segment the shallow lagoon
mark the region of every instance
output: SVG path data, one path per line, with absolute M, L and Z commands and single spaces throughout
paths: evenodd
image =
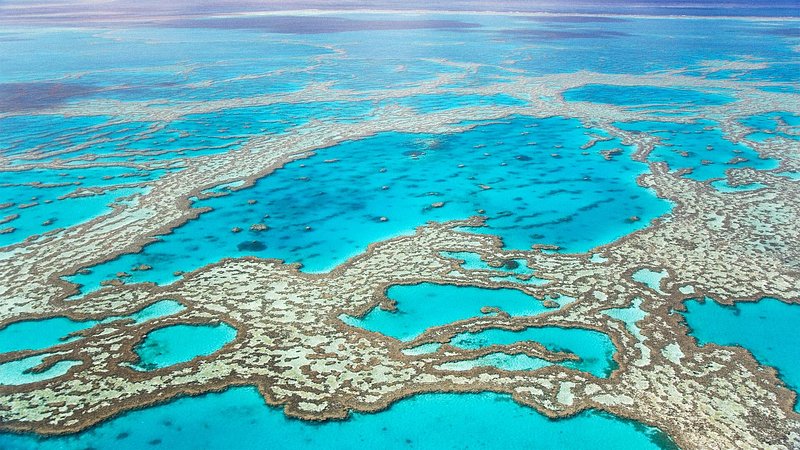
M 444 285 L 423 283 L 415 285 L 390 286 L 386 294 L 388 298 L 396 302 L 397 311 L 386 311 L 377 306 L 362 318 L 343 316 L 343 320 L 350 325 L 360 327 L 405 341 L 410 341 L 430 328 L 482 315 L 481 307 L 495 307 L 513 316 L 520 315 L 538 315 L 548 310 L 540 301 L 520 291 L 511 289 L 489 289 L 466 286 Z
M 614 125 L 624 130 L 645 132 L 660 137 L 663 145 L 656 146 L 647 158 L 652 161 L 662 161 L 668 164 L 671 170 L 692 169 L 685 176 L 692 179 L 703 181 L 718 178 L 724 178 L 727 169 L 747 167 L 759 170 L 773 169 L 778 167 L 778 161 L 771 159 L 763 159 L 751 148 L 741 143 L 733 143 L 725 139 L 723 133 L 713 121 L 699 120 L 690 124 L 684 124 L 646 121 L 625 123 L 615 123 Z
M 98 322 L 93 321 L 79 322 L 63 317 L 57 317 L 48 319 L 31 321 L 24 321 L 11 324 L 0 331 L 0 353 L 4 353 L 22 350 L 39 350 L 72 340 L 68 337 L 73 333 L 89 328 Z
M 143 192 L 141 188 L 122 188 L 107 191 L 101 194 L 82 197 L 59 199 L 53 199 L 51 203 L 39 203 L 46 195 L 38 197 L 37 205 L 26 208 L 13 207 L 0 211 L 0 219 L 3 212 L 7 216 L 18 215 L 18 217 L 0 226 L 0 228 L 8 227 L 14 230 L 7 233 L 0 234 L 0 247 L 16 244 L 29 238 L 58 229 L 70 227 L 90 220 L 98 216 L 111 212 L 113 203 L 123 198 Z
M 125 414 L 79 435 L 41 439 L 28 435 L 0 434 L 0 446 L 6 450 L 75 450 L 88 448 L 125 450 L 154 447 L 176 449 L 228 449 L 234 436 L 237 448 L 248 449 L 280 448 L 285 449 L 323 448 L 332 449 L 372 448 L 381 449 L 417 448 L 422 449 L 494 449 L 500 441 L 504 448 L 626 450 L 675 449 L 674 444 L 657 430 L 591 410 L 563 420 L 551 420 L 531 409 L 514 403 L 508 396 L 488 393 L 474 394 L 424 394 L 400 401 L 385 411 L 375 414 L 354 414 L 350 420 L 317 424 L 286 418 L 281 409 L 267 406 L 254 387 L 230 388 L 222 393 L 180 399 L 164 405 Z
M 40 372 L 33 371 L 31 370 L 40 365 L 49 354 L 40 354 L 16 360 L 0 363 L 0 386 L 5 385 L 21 385 L 51 379 L 65 374 L 72 367 L 81 364 L 81 361 L 71 360 L 63 360 L 59 361 Z
M 71 334 L 93 327 L 100 322 L 95 320 L 79 321 L 72 320 L 66 317 L 54 317 L 40 320 L 27 320 L 13 323 L 0 330 L 0 354 L 22 350 L 40 350 L 79 338 Z M 146 307 L 128 316 L 116 316 L 103 319 L 102 322 L 109 322 L 119 320 L 130 319 L 135 324 L 176 313 L 184 309 L 183 305 L 173 300 L 161 300 Z
M 480 126 L 460 134 L 426 135 L 388 133 L 322 150 L 315 157 L 291 163 L 250 187 L 225 197 L 206 199 L 196 205 L 215 208 L 137 253 L 92 268 L 90 274 L 71 276 L 70 280 L 84 285 L 86 292 L 97 288 L 102 281 L 144 263 L 154 270 L 132 273 L 127 282 L 152 281 L 165 284 L 176 279 L 172 272 L 191 270 L 227 257 L 251 255 L 280 258 L 288 262 L 302 262 L 306 271 L 316 272 L 328 270 L 366 249 L 369 243 L 408 233 L 429 220 L 442 221 L 465 218 L 485 212 L 488 227 L 470 230 L 501 235 L 507 247 L 527 249 L 534 243 L 558 244 L 566 251 L 584 251 L 645 226 L 651 219 L 667 212 L 670 205 L 636 184 L 636 178 L 647 166 L 628 159 L 629 150 L 615 140 L 602 142 L 585 151 L 578 148 L 590 140 L 588 133 L 603 133 L 583 127 L 578 121 L 560 118 L 534 119 L 517 117 L 504 122 Z M 599 151 L 620 147 L 622 154 L 608 162 Z M 250 231 L 251 225 L 262 223 L 269 228 L 265 231 Z M 242 232 L 231 232 L 237 226 Z
M 236 329 L 224 323 L 216 325 L 198 325 L 178 324 L 156 329 L 147 334 L 144 339 L 134 349 L 141 361 L 131 367 L 139 370 L 153 370 L 189 361 L 195 358 L 212 354 L 234 339 L 237 333 Z
M 793 391 L 800 392 L 800 335 L 797 331 L 797 325 L 800 321 L 800 305 L 784 303 L 776 299 L 767 298 L 754 302 L 740 302 L 732 306 L 721 305 L 709 299 L 704 302 L 693 300 L 685 302 L 687 310 L 684 314 L 691 334 L 702 344 L 732 345 L 743 347 L 751 352 L 760 363 L 774 367 L 779 371 L 779 376 Z M 800 403 L 795 402 L 795 410 L 800 411 Z
M 746 139 L 760 142 L 775 137 L 781 137 L 791 139 L 800 140 L 800 117 L 791 113 L 778 111 L 775 112 L 751 116 L 741 121 L 742 124 L 751 128 L 755 131 L 747 135 Z M 785 132 L 777 131 L 779 124 L 778 119 L 786 126 Z
M 421 283 L 422 284 L 392 286 L 387 291 L 387 297 L 396 302 L 396 311 L 386 311 L 377 306 L 360 319 L 344 315 L 340 318 L 347 324 L 383 334 L 404 341 L 410 341 L 419 336 L 428 329 L 488 314 L 497 314 L 493 311 L 481 312 L 484 307 L 496 308 L 513 316 L 531 316 L 544 313 L 549 310 L 538 300 L 520 291 L 512 289 L 488 289 L 475 287 Z M 557 363 L 566 367 L 589 372 L 598 377 L 607 377 L 616 366 L 613 357 L 616 349 L 608 335 L 588 329 L 549 327 L 532 327 L 519 331 L 489 329 L 476 333 L 464 333 L 454 336 L 450 342 L 453 346 L 466 349 L 478 349 L 493 345 L 506 345 L 524 341 L 536 342 L 553 352 L 566 352 L 575 354 L 580 360 Z M 543 359 L 525 355 L 512 355 L 498 352 L 474 359 L 443 364 L 442 368 L 450 370 L 467 370 L 474 367 L 491 366 L 506 370 L 534 370 L 554 364 Z M 436 351 L 441 347 L 437 344 L 422 344 L 404 352 L 410 355 L 419 355 Z M 555 300 L 559 306 L 564 306 L 575 299 L 563 296 Z
M 456 336 L 449 342 L 452 346 L 469 349 L 478 349 L 493 345 L 508 345 L 516 342 L 527 341 L 537 342 L 551 351 L 572 353 L 579 357 L 579 361 L 566 361 L 555 363 L 565 367 L 588 372 L 597 377 L 608 377 L 617 366 L 613 358 L 615 348 L 610 338 L 605 334 L 591 330 L 575 328 L 545 327 L 539 328 L 533 327 L 518 331 L 495 329 L 489 329 L 476 333 L 464 333 Z M 494 366 L 507 370 L 533 370 L 555 364 L 544 360 L 523 355 L 508 355 L 500 353 L 483 361 L 477 361 L 477 366 L 486 365 Z
M 78 167 L 67 169 L 38 169 L 0 172 L 0 203 L 6 206 L 0 210 L 0 218 L 18 216 L 0 224 L 0 228 L 14 228 L 11 232 L 0 234 L 0 247 L 15 244 L 31 236 L 40 234 L 60 228 L 70 227 L 111 211 L 110 204 L 120 198 L 144 192 L 147 188 L 133 187 L 134 184 L 151 181 L 164 174 L 166 170 L 139 171 L 129 167 Z M 90 195 L 68 196 L 79 191 L 93 188 L 105 189 L 104 191 Z M 117 185 L 115 189 L 108 188 Z

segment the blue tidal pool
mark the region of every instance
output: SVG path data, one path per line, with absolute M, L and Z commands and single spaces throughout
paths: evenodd
M 65 317 L 55 317 L 46 319 L 22 321 L 13 323 L 0 330 L 0 353 L 4 353 L 22 350 L 39 350 L 79 338 L 71 334 L 92 327 L 101 321 L 75 321 Z M 146 307 L 128 316 L 114 316 L 102 320 L 102 322 L 108 322 L 125 319 L 132 319 L 134 323 L 141 323 L 152 319 L 177 313 L 184 309 L 183 305 L 173 300 L 161 300 Z
M 138 370 L 152 370 L 186 362 L 198 357 L 209 355 L 217 351 L 236 337 L 236 329 L 224 323 L 216 325 L 197 325 L 179 324 L 156 329 L 147 334 L 142 342 L 133 348 L 141 360 L 132 367 Z
M 297 449 L 322 448 L 334 450 L 360 448 L 393 449 L 409 448 L 438 450 L 455 449 L 485 449 L 534 448 L 540 450 L 582 449 L 590 450 L 636 450 L 677 449 L 667 436 L 655 429 L 600 412 L 588 411 L 562 420 L 551 420 L 532 409 L 514 403 L 508 396 L 489 393 L 471 394 L 426 394 L 399 401 L 385 411 L 373 414 L 354 414 L 349 420 L 317 423 L 288 419 L 279 408 L 265 406 L 263 399 L 253 387 L 230 388 L 222 393 L 179 399 L 167 404 L 125 414 L 78 435 L 43 438 L 28 435 L 0 434 L 0 446 L 5 450 L 82 450 L 87 448 L 129 450 L 147 448 L 192 449 L 227 449 L 234 445 L 241 449 Z
M 5 362 L 0 364 L 0 386 L 5 385 L 22 385 L 51 379 L 66 374 L 71 367 L 82 364 L 82 361 L 72 360 L 62 360 L 53 364 L 41 371 L 34 371 L 35 368 L 40 365 L 49 354 L 41 354 Z
M 0 353 L 4 353 L 22 350 L 39 350 L 68 341 L 71 334 L 84 329 L 89 328 L 97 323 L 93 321 L 79 322 L 63 317 L 58 317 L 49 319 L 15 322 L 0 330 Z
M 613 356 L 616 350 L 609 336 L 603 333 L 586 329 L 551 327 L 537 328 L 533 327 L 518 331 L 490 329 L 475 333 L 465 333 L 458 335 L 451 340 L 451 345 L 467 349 L 476 349 L 494 345 L 507 345 L 524 341 L 538 342 L 550 351 L 572 353 L 581 359 L 556 363 L 569 368 L 588 372 L 598 377 L 608 377 L 617 366 Z M 468 366 L 478 366 L 489 365 L 508 370 L 532 370 L 555 364 L 548 361 L 523 355 L 509 355 L 498 353 L 486 358 L 458 363 L 465 369 L 464 362 Z
M 427 283 L 414 285 L 402 285 L 389 287 L 387 297 L 396 302 L 397 311 L 386 311 L 377 306 L 362 318 L 342 316 L 343 320 L 350 325 L 381 333 L 405 341 L 412 340 L 429 328 L 483 315 L 481 308 L 486 307 L 495 307 L 511 315 L 533 315 L 540 314 L 548 310 L 540 301 L 520 291 L 512 289 L 489 289 L 466 286 L 442 285 Z
M 778 370 L 780 378 L 794 391 L 800 392 L 800 333 L 797 333 L 797 326 L 800 322 L 800 305 L 785 303 L 775 299 L 765 298 L 755 302 L 743 302 L 730 306 L 721 305 L 709 299 L 703 302 L 692 300 L 685 303 L 687 310 L 684 314 L 692 336 L 698 339 L 700 344 L 709 344 L 741 346 L 750 351 L 760 363 L 774 367 Z M 800 405 L 796 401 L 795 410 L 800 411 Z

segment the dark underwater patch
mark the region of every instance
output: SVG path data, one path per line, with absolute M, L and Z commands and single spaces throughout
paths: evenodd
M 58 106 L 72 99 L 87 96 L 96 92 L 100 89 L 90 85 L 74 83 L 44 82 L 24 82 L 20 83 L 0 83 L 0 110 L 8 112 L 47 108 Z
M 255 240 L 247 241 L 242 242 L 237 245 L 237 249 L 240 251 L 262 251 L 267 248 L 266 244 L 261 241 Z

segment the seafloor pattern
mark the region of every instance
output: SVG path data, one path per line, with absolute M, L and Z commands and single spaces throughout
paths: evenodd
M 587 409 L 601 410 L 660 429 L 682 448 L 800 448 L 800 419 L 789 383 L 743 348 L 696 341 L 681 314 L 690 298 L 726 304 L 772 298 L 787 304 L 800 303 L 800 150 L 797 39 L 772 32 L 794 22 L 715 19 L 608 19 L 616 33 L 599 37 L 594 22 L 537 21 L 501 16 L 441 17 L 413 32 L 350 25 L 368 19 L 354 14 L 344 32 L 284 35 L 279 23 L 221 31 L 214 21 L 120 31 L 44 30 L 30 44 L 14 41 L 25 29 L 3 32 L 2 48 L 69 42 L 82 49 L 89 41 L 112 61 L 81 71 L 71 59 L 41 75 L 29 69 L 48 55 L 34 52 L 2 81 L 32 94 L 5 102 L 0 113 L 3 209 L 0 260 L 0 427 L 6 431 L 58 434 L 83 430 L 122 412 L 236 386 L 255 386 L 269 405 L 282 406 L 287 415 L 312 420 L 344 419 L 350 413 L 377 412 L 406 397 L 433 392 L 497 392 L 552 417 L 566 417 Z M 747 34 L 747 57 L 734 44 L 716 46 L 712 57 L 685 42 L 710 37 L 709 24 Z M 203 30 L 192 38 L 205 41 L 206 60 L 188 64 L 166 47 L 180 47 L 190 26 Z M 652 37 L 682 31 L 670 54 L 652 55 L 633 35 L 645 27 Z M 149 67 L 112 55 L 116 46 L 152 48 Z M 238 54 L 221 61 L 216 53 L 233 45 L 216 40 L 221 32 L 238 41 Z M 415 295 L 450 303 L 440 307 L 414 303 Z M 189 350 L 158 341 L 194 342 Z M 477 311 L 463 309 L 467 298 L 476 298 Z

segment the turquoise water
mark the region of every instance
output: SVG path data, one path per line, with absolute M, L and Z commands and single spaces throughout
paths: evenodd
M 534 270 L 527 266 L 527 261 L 523 259 L 516 259 L 499 261 L 502 263 L 500 267 L 493 267 L 487 262 L 482 260 L 479 254 L 468 252 L 442 252 L 442 256 L 463 261 L 461 267 L 467 270 L 480 270 L 499 271 L 511 274 L 520 275 L 533 275 Z
M 647 286 L 654 291 L 659 293 L 663 293 L 660 287 L 661 286 L 661 282 L 669 273 L 665 270 L 656 271 L 646 268 L 644 268 L 637 271 L 632 274 L 632 279 Z
M 641 334 L 640 328 L 638 327 L 637 322 L 645 318 L 648 314 L 641 309 L 642 299 L 640 298 L 635 298 L 630 306 L 625 308 L 616 308 L 603 311 L 603 313 L 615 319 L 622 321 L 626 325 L 626 329 L 640 342 L 646 339 Z
M 13 323 L 0 330 L 0 353 L 4 353 L 22 350 L 39 350 L 78 338 L 77 336 L 69 337 L 73 333 L 95 326 L 100 321 L 75 321 L 65 317 L 55 317 L 41 320 L 27 320 Z M 156 318 L 173 314 L 185 309 L 181 304 L 173 300 L 162 300 L 128 316 L 116 316 L 105 319 L 101 322 L 109 322 L 124 319 L 132 319 L 134 323 L 141 323 Z
M 0 353 L 4 353 L 22 350 L 38 350 L 50 347 L 69 340 L 69 335 L 78 331 L 89 328 L 97 323 L 93 321 L 79 322 L 63 317 L 57 317 L 36 321 L 25 321 L 14 323 L 0 330 Z
M 759 170 L 773 169 L 778 167 L 778 161 L 770 159 L 763 159 L 751 148 L 741 143 L 735 144 L 726 139 L 716 123 L 706 120 L 700 120 L 690 124 L 683 124 L 659 122 L 648 122 L 614 123 L 621 129 L 646 132 L 661 138 L 664 145 L 656 146 L 649 156 L 649 160 L 666 162 L 672 170 L 689 168 L 693 171 L 685 176 L 702 181 L 724 177 L 727 169 L 747 167 Z
M 774 367 L 778 370 L 780 378 L 795 392 L 800 392 L 800 336 L 797 332 L 797 325 L 800 321 L 800 305 L 784 303 L 775 299 L 765 298 L 755 302 L 741 302 L 731 306 L 721 305 L 709 299 L 704 302 L 693 300 L 685 302 L 687 310 L 684 314 L 691 334 L 702 344 L 709 344 L 741 346 L 750 351 L 760 363 Z M 795 410 L 800 412 L 800 403 L 795 402 Z
M 173 300 L 162 300 L 151 305 L 127 317 L 133 319 L 134 323 L 141 323 L 149 320 L 174 314 L 185 309 L 185 307 L 178 302 Z M 113 320 L 117 318 L 105 319 L 108 320 Z
M 396 301 L 397 311 L 392 312 L 376 307 L 362 318 L 342 316 L 346 323 L 373 331 L 405 341 L 411 340 L 430 328 L 482 315 L 481 308 L 488 306 L 498 308 L 513 316 L 518 315 L 533 315 L 540 314 L 548 310 L 540 301 L 520 291 L 511 289 L 490 289 L 467 286 L 441 285 L 429 283 L 393 286 L 386 291 L 387 298 Z
M 751 116 L 741 121 L 743 124 L 754 129 L 756 131 L 747 135 L 746 138 L 755 141 L 762 141 L 779 136 L 790 139 L 800 140 L 800 116 L 787 112 L 778 112 L 769 113 Z M 788 128 L 787 132 L 777 131 L 779 123 L 776 119 L 780 119 Z
M 800 181 L 800 172 L 794 172 L 786 171 L 788 172 L 783 172 L 775 173 L 775 176 L 776 175 L 788 178 L 794 181 Z
M 442 256 L 459 260 L 464 261 L 460 266 L 467 270 L 475 270 L 496 271 L 502 274 L 489 278 L 494 281 L 504 281 L 524 284 L 539 285 L 547 284 L 548 280 L 538 278 L 534 276 L 535 271 L 527 266 L 527 262 L 523 259 L 503 260 L 501 267 L 494 267 L 482 260 L 478 254 L 469 252 L 441 252 Z
M 224 152 L 238 148 L 250 137 L 284 133 L 291 128 L 303 125 L 312 119 L 326 121 L 351 122 L 367 118 L 376 106 L 370 102 L 347 102 L 336 101 L 330 102 L 278 103 L 263 106 L 228 108 L 210 113 L 189 114 L 167 124 L 156 132 L 148 132 L 133 138 L 129 135 L 125 136 L 125 150 L 135 150 L 147 152 L 144 157 L 133 159 L 137 161 L 157 161 L 182 157 L 194 157 Z M 119 149 L 103 143 L 103 146 L 93 146 L 90 151 L 114 155 L 118 155 Z M 131 158 L 125 157 L 116 160 L 127 161 Z M 103 157 L 107 161 L 114 159 L 109 157 Z
M 755 132 L 747 135 L 746 139 L 756 142 L 761 142 L 778 137 L 781 137 L 791 139 L 800 140 L 799 134 L 790 134 L 779 132 L 771 132 L 767 133 L 763 132 Z
M 22 385 L 54 378 L 65 374 L 71 367 L 82 364 L 82 361 L 72 360 L 61 360 L 51 365 L 40 372 L 30 371 L 40 365 L 45 357 L 50 356 L 49 354 L 42 354 L 11 361 L 0 363 L 0 385 Z
M 650 220 L 669 211 L 669 204 L 636 185 L 635 180 L 647 167 L 626 157 L 632 151 L 615 140 L 600 143 L 585 152 L 578 147 L 591 140 L 587 133 L 603 133 L 598 130 L 587 129 L 577 120 L 559 118 L 537 119 L 518 117 L 499 123 L 484 125 L 463 133 L 435 135 L 387 133 L 321 150 L 317 156 L 292 163 L 256 183 L 253 187 L 197 203 L 214 209 L 149 245 L 139 254 L 127 255 L 92 268 L 92 273 L 68 277 L 91 292 L 102 282 L 143 263 L 153 267 L 151 271 L 132 273 L 127 282 L 151 281 L 165 284 L 175 280 L 174 272 L 191 270 L 227 257 L 252 255 L 302 263 L 306 271 L 316 272 L 328 270 L 366 249 L 367 244 L 409 232 L 431 220 L 441 221 L 466 218 L 484 212 L 488 227 L 470 230 L 500 235 L 508 248 L 528 249 L 534 243 L 556 244 L 568 251 L 584 251 L 645 226 Z M 607 162 L 599 152 L 611 148 L 622 148 L 623 154 Z M 259 222 L 269 226 L 269 231 L 253 232 L 248 229 Z
M 640 18 L 576 22 L 508 16 L 443 14 L 435 17 L 470 23 L 470 29 L 359 30 L 306 35 L 251 28 L 106 27 L 102 29 L 4 26 L 0 34 L 0 83 L 20 83 L 30 94 L 7 108 L 24 108 L 21 116 L 0 119 L 0 154 L 18 167 L 32 156 L 51 163 L 94 154 L 104 163 L 166 164 L 174 158 L 210 155 L 241 146 L 249 136 L 285 133 L 312 120 L 351 122 L 371 118 L 377 108 L 398 105 L 425 113 L 472 107 L 524 105 L 526 91 L 510 96 L 445 92 L 372 102 L 364 90 L 383 91 L 417 86 L 443 75 L 465 74 L 446 87 L 479 89 L 525 76 L 586 71 L 639 74 L 684 69 L 686 77 L 773 82 L 765 91 L 797 92 L 796 38 L 770 33 L 787 29 L 785 24 L 749 20 Z M 644 227 L 651 219 L 669 212 L 669 205 L 634 183 L 646 166 L 630 161 L 631 150 L 615 139 L 581 151 L 590 134 L 606 134 L 570 118 L 531 119 L 515 117 L 458 134 L 386 133 L 320 151 L 318 156 L 293 163 L 246 189 L 196 204 L 214 208 L 134 255 L 126 255 L 72 278 L 90 292 L 119 271 L 133 274 L 128 282 L 177 280 L 172 272 L 193 270 L 225 257 L 253 255 L 303 263 L 305 272 L 326 271 L 365 249 L 368 244 L 409 232 L 429 220 L 463 219 L 483 211 L 489 227 L 472 230 L 501 236 L 507 248 L 528 249 L 534 243 L 555 244 L 570 252 L 586 251 Z M 350 421 L 319 425 L 287 420 L 279 409 L 266 408 L 255 390 L 240 388 L 127 414 L 79 435 L 42 441 L 30 436 L 0 435 L 1 448 L 228 448 L 233 441 L 245 448 L 357 446 L 443 448 L 655 448 L 643 427 L 592 412 L 553 422 L 498 395 L 426 395 L 404 401 L 379 415 L 357 415 Z M 16 243 L 30 236 L 91 219 L 104 212 L 115 196 L 57 200 L 74 189 L 153 180 L 166 172 L 154 169 L 125 179 L 126 167 L 80 168 L 75 160 L 62 168 L 0 173 L 0 203 L 13 202 L 0 216 L 21 215 L 0 227 L 16 227 L 15 232 L 0 235 L 0 246 Z M 354 323 L 407 340 L 428 327 L 479 315 L 484 302 L 520 314 L 543 314 L 540 302 L 514 290 L 460 293 L 422 287 L 394 287 L 390 294 L 398 303 L 398 314 L 375 309 Z M 721 178 L 730 167 L 775 168 L 775 161 L 760 160 L 749 147 L 729 143 L 713 121 L 687 125 L 651 122 L 616 125 L 626 129 L 651 131 L 665 139 L 651 156 L 675 169 L 694 168 L 689 177 L 699 180 Z M 565 93 L 567 99 L 609 103 L 669 118 L 677 112 L 694 115 L 701 106 L 730 102 L 729 92 L 647 86 L 621 87 L 592 85 Z M 139 348 L 144 369 L 167 366 L 215 351 L 236 334 L 229 326 L 209 327 L 181 325 L 152 332 Z M 188 103 L 296 92 L 313 83 L 330 83 L 331 89 L 354 89 L 352 101 L 242 107 L 237 99 L 218 111 L 196 114 Z M 93 323 L 58 318 L 11 325 L 0 331 L 2 350 L 45 349 Z M 606 337 L 587 330 L 547 330 L 530 337 L 571 350 L 584 358 L 574 368 L 605 375 L 612 366 Z M 85 99 L 127 102 L 154 101 L 188 114 L 157 123 L 114 110 L 114 115 L 78 117 L 36 114 L 41 109 L 68 105 L 76 113 Z M 63 373 L 68 360 L 40 374 L 24 373 L 36 360 L 4 364 L 5 379 L 30 381 Z M 707 60 L 741 60 L 743 56 L 770 63 L 766 69 L 706 71 Z M 777 123 L 768 116 L 747 119 L 753 141 L 775 136 Z M 539 284 L 532 270 L 520 265 L 497 270 L 497 280 Z M 510 368 L 535 368 L 542 361 L 498 354 L 482 362 Z M 643 312 L 634 306 L 609 312 L 634 329 Z M 138 322 L 179 310 L 174 302 L 130 316 Z M 755 345 L 787 377 L 792 365 L 769 353 L 792 350 Z M 464 267 L 488 270 L 486 263 L 469 256 Z M 63 187 L 33 187 L 30 183 L 71 181 Z M 607 162 L 599 152 L 618 147 L 623 151 Z M 799 118 L 776 111 L 792 127 Z M 396 15 L 368 15 L 373 20 L 396 20 Z M 497 340 L 518 338 L 529 330 L 513 336 L 486 335 Z M 267 231 L 250 231 L 250 225 L 264 223 Z M 466 70 L 446 63 L 477 63 Z M 154 269 L 130 272 L 142 263 Z M 717 181 L 713 186 L 726 191 L 731 187 Z M 346 17 L 362 21 L 366 16 L 353 13 Z M 21 209 L 35 197 L 38 205 Z M 710 322 L 725 312 L 713 311 Z
M 698 107 L 705 106 L 723 105 L 736 100 L 723 90 L 709 91 L 701 91 L 690 89 L 669 88 L 652 86 L 620 86 L 591 84 L 565 91 L 563 95 L 565 100 L 612 104 L 626 107 L 633 110 L 641 110 L 658 115 L 666 113 L 682 115 L 690 115 L 696 112 Z
M 112 211 L 111 205 L 119 199 L 132 195 L 142 193 L 142 189 L 136 188 L 108 190 L 102 194 L 76 198 L 56 199 L 51 203 L 40 203 L 36 206 L 22 209 L 16 208 L 0 210 L 0 213 L 13 214 L 18 214 L 19 217 L 0 226 L 0 228 L 13 227 L 13 231 L 8 233 L 0 234 L 0 247 L 20 242 L 32 236 L 37 235 L 61 228 L 73 226 Z
M 456 361 L 451 361 L 443 363 L 438 367 L 444 370 L 461 371 L 465 371 L 483 367 L 494 367 L 508 371 L 534 371 L 554 364 L 544 359 L 523 354 L 509 354 L 502 352 L 495 352 L 472 359 Z
M 51 162 L 90 155 L 96 156 L 95 161 L 110 163 L 150 163 L 222 153 L 238 148 L 248 139 L 257 136 L 284 133 L 291 128 L 306 124 L 311 119 L 327 121 L 350 122 L 366 119 L 376 106 L 373 102 L 364 101 L 344 102 L 325 102 L 279 103 L 262 106 L 228 108 L 208 113 L 187 114 L 167 123 L 149 122 L 101 123 L 83 128 L 70 126 L 66 128 L 55 119 L 43 124 L 56 130 L 52 133 L 35 134 L 32 141 L 11 142 L 16 154 L 24 154 L 33 150 L 37 152 L 37 161 Z M 0 126 L 6 121 L 12 121 L 10 130 L 22 129 L 26 118 L 30 121 L 41 120 L 38 116 L 21 116 L 8 119 L 0 119 Z M 85 170 L 117 172 L 116 167 Z M 42 135 L 49 136 L 52 140 L 37 141 Z M 89 144 L 85 146 L 78 146 L 65 151 L 68 145 Z M 82 120 L 89 121 L 95 117 L 89 117 Z M 23 160 L 13 160 L 19 163 L 27 162 Z M 80 160 L 70 162 L 78 164 Z
M 0 210 L 0 219 L 17 214 L 19 216 L 0 225 L 0 229 L 12 227 L 14 232 L 0 234 L 0 247 L 17 243 L 31 236 L 78 224 L 110 211 L 109 205 L 119 198 L 144 192 L 144 189 L 127 186 L 133 183 L 140 183 L 154 180 L 164 174 L 166 170 L 139 171 L 128 167 L 87 167 L 64 169 L 36 169 L 16 171 L 0 171 L 0 204 L 11 204 Z M 109 187 L 119 183 L 122 187 L 98 194 L 76 197 L 64 197 L 80 189 Z
M 167 404 L 126 414 L 79 435 L 42 439 L 27 435 L 0 434 L 0 446 L 7 450 L 74 450 L 90 448 L 123 450 L 149 448 L 190 449 L 229 449 L 233 443 L 240 449 L 305 449 L 309 448 L 342 449 L 362 448 L 389 449 L 411 448 L 444 450 L 453 449 L 533 448 L 543 450 L 569 449 L 626 450 L 676 449 L 665 435 L 653 429 L 603 413 L 588 411 L 566 419 L 551 420 L 531 409 L 514 403 L 508 396 L 488 393 L 474 394 L 425 394 L 400 401 L 379 414 L 354 414 L 350 420 L 317 424 L 286 418 L 281 409 L 267 406 L 254 388 L 243 387 L 193 398 L 182 398 Z
M 141 360 L 132 366 L 138 370 L 152 370 L 186 362 L 198 357 L 209 355 L 217 351 L 236 337 L 236 329 L 224 323 L 217 325 L 191 325 L 181 324 L 168 326 L 154 330 L 147 334 L 142 342 L 133 348 Z
M 95 132 L 102 128 L 110 118 L 106 116 L 68 117 L 61 115 L 23 115 L 19 116 L 0 118 L 0 128 L 5 131 L 0 134 L 0 152 L 6 157 L 23 156 L 29 156 L 32 150 L 42 153 L 47 153 L 47 151 L 64 150 L 67 146 L 88 143 L 93 137 Z
M 613 358 L 615 348 L 610 338 L 603 333 L 584 329 L 552 327 L 533 327 L 518 331 L 495 329 L 489 329 L 476 333 L 463 333 L 454 337 L 449 344 L 458 347 L 468 349 L 484 348 L 490 345 L 507 345 L 524 341 L 537 342 L 551 351 L 571 353 L 579 357 L 580 361 L 564 361 L 557 364 L 573 369 L 588 372 L 597 377 L 608 377 L 617 366 Z M 508 370 L 533 370 L 555 364 L 544 360 L 523 355 L 508 355 L 501 353 L 474 360 L 476 366 L 489 365 Z

